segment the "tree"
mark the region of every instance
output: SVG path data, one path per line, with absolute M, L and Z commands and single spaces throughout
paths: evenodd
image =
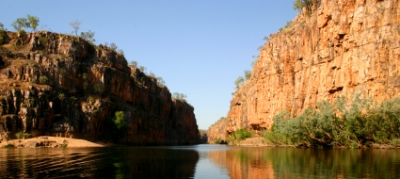
M 37 27 L 39 23 L 39 18 L 35 16 L 27 15 L 30 26 L 35 33 Z
M 4 27 L 4 26 L 1 22 L 0 24 L 0 30 L 5 30 Z
M 242 76 L 239 76 L 235 81 L 236 88 L 238 88 L 243 84 L 245 80 L 244 79 Z
M 18 19 L 11 24 L 15 30 L 19 32 L 20 31 L 24 29 L 22 28 L 29 28 L 30 26 L 30 24 L 26 18 L 16 18 Z
M 294 5 L 293 3 L 293 7 L 295 10 L 302 11 L 304 6 L 308 10 L 306 11 L 311 12 L 312 6 L 316 3 L 320 1 L 321 0 L 295 0 Z
M 78 36 L 77 33 L 78 35 L 78 31 L 80 27 L 81 23 L 81 21 L 76 20 L 74 21 L 69 23 L 69 25 L 75 30 L 72 32 L 75 32 L 75 35 Z
M 111 43 L 110 46 L 111 49 L 115 51 L 116 49 L 117 51 L 118 47 L 115 43 Z
M 163 77 L 156 77 L 157 83 L 161 85 L 161 86 L 165 86 L 165 81 L 161 78 Z
M 173 93 L 172 97 L 179 100 L 185 101 L 187 96 L 186 95 L 181 93 L 176 92 L 174 93 Z
M 137 67 L 138 63 L 137 62 L 133 60 L 133 61 L 130 62 L 130 66 L 131 65 L 135 67 Z
M 92 43 L 96 42 L 95 41 L 94 37 L 95 33 L 96 32 L 92 32 L 90 29 L 88 32 L 81 32 L 81 33 L 80 37 Z
M 244 71 L 245 75 L 245 79 L 248 80 L 251 78 L 251 71 L 247 70 Z

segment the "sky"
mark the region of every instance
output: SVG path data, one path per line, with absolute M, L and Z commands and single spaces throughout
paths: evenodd
M 147 67 L 146 73 L 153 73 L 158 77 L 162 77 L 171 93 L 178 92 L 187 95 L 186 99 L 195 109 L 194 111 L 199 129 L 207 129 L 221 117 L 225 117 L 229 111 L 232 94 L 235 90 L 234 81 L 240 76 L 244 76 L 244 70 L 251 70 L 251 63 L 259 53 L 257 49 L 265 43 L 263 38 L 275 33 L 289 21 L 294 19 L 298 12 L 293 9 L 293 0 L 233 0 L 229 1 L 219 0 L 101 0 L 40 0 L 36 1 L 18 0 L 0 0 L 1 7 L 0 16 L 0 22 L 9 30 L 14 30 L 11 25 L 17 18 L 25 17 L 29 14 L 39 18 L 38 30 L 46 30 L 61 33 L 71 34 L 73 30 L 69 23 L 77 20 L 81 22 L 78 32 L 95 31 L 95 44 L 114 43 L 123 51 L 128 62 L 135 61 L 141 66 Z

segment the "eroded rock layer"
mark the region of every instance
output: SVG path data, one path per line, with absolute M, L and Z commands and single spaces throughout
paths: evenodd
M 317 102 L 324 100 L 333 101 L 338 95 L 344 95 L 351 98 L 358 94 L 365 98 L 370 97 L 377 101 L 393 98 L 399 96 L 400 88 L 400 38 L 400 2 L 396 0 L 322 0 L 313 7 L 313 11 L 309 13 L 304 9 L 292 22 L 290 26 L 275 34 L 271 35 L 269 40 L 261 50 L 257 62 L 252 71 L 251 79 L 245 82 L 236 92 L 233 97 L 230 110 L 226 117 L 226 124 L 216 126 L 224 126 L 225 133 L 229 133 L 241 128 L 270 129 L 273 123 L 273 118 L 280 110 L 287 110 L 294 116 L 299 115 L 306 107 L 315 107 Z M 211 138 L 213 134 L 208 134 Z
M 41 31 L 41 32 L 23 34 L 6 32 L 4 44 L 0 44 L 0 134 L 3 139 L 15 137 L 15 133 L 22 132 L 29 133 L 33 136 L 44 135 L 58 135 L 95 140 L 112 140 L 120 144 L 154 145 L 194 144 L 199 142 L 199 135 L 193 107 L 184 101 L 172 99 L 169 90 L 162 85 L 158 84 L 156 78 L 147 76 L 134 66 L 128 66 L 124 56 L 105 46 L 95 46 L 82 39 L 72 36 Z M 112 119 L 117 111 L 122 111 L 124 115 L 123 123 L 124 131 L 117 130 Z

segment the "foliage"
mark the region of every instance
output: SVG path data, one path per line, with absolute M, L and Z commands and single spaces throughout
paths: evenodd
M 116 142 L 125 135 L 125 134 L 127 130 L 127 126 L 125 122 L 125 115 L 123 111 L 118 111 L 114 114 L 116 115 L 109 120 L 110 130 L 110 135 L 113 141 Z
M 30 26 L 30 25 L 29 21 L 25 18 L 17 18 L 16 21 L 14 21 L 11 25 L 16 31 L 20 31 L 24 29 L 22 28 L 29 28 Z
M 337 147 L 344 146 L 352 148 L 357 148 L 363 146 L 368 146 L 373 143 L 384 144 L 395 144 L 400 138 L 400 120 L 397 119 L 400 114 L 400 99 L 396 98 L 391 100 L 384 101 L 379 105 L 374 105 L 373 101 L 369 99 L 360 99 L 358 94 L 351 103 L 347 102 L 347 98 L 342 96 L 337 98 L 333 104 L 326 101 L 317 103 L 317 109 L 309 108 L 305 110 L 302 114 L 294 118 L 290 118 L 290 113 L 284 111 L 278 114 L 274 118 L 274 124 L 270 135 L 265 137 L 272 142 L 276 143 L 323 147 Z
M 0 28 L 0 44 L 1 46 L 4 42 L 6 37 L 6 31 Z M 2 25 L 1 23 L 0 25 Z
M 49 80 L 47 76 L 40 76 L 39 78 L 39 82 L 42 84 L 47 84 L 48 80 Z
M 264 36 L 263 40 L 266 40 L 264 41 L 269 42 L 270 40 L 270 38 L 266 36 Z
M 254 136 L 254 131 L 247 129 L 239 129 L 237 130 L 233 133 L 228 136 L 227 139 L 229 142 L 236 141 L 240 141 Z
M 115 43 L 111 43 L 110 46 L 111 49 L 115 51 L 119 48 L 118 47 Z
M 245 75 L 245 80 L 249 80 L 251 77 L 251 71 L 247 70 L 245 70 L 244 73 L 245 74 L 244 77 Z
M 222 143 L 222 139 L 218 138 L 217 137 L 214 141 L 215 144 L 221 144 Z
M 31 135 L 28 133 L 22 132 L 18 132 L 20 133 L 15 134 L 18 139 L 25 139 L 29 137 Z
M 238 88 L 243 84 L 245 80 L 244 79 L 242 76 L 239 76 L 235 81 L 236 88 Z
M 103 84 L 99 83 L 98 83 L 94 85 L 95 92 L 99 93 L 103 93 L 104 92 L 104 88 Z
M 176 92 L 172 94 L 172 98 L 174 98 L 178 100 L 185 101 L 187 96 L 185 94 Z
M 77 20 L 74 21 L 69 23 L 70 26 L 74 29 L 73 34 L 74 32 L 77 37 L 78 35 L 78 31 L 80 27 L 81 23 L 81 21 Z
M 134 60 L 130 62 L 130 66 L 131 65 L 135 67 L 137 67 L 138 64 L 136 60 L 135 62 Z
M 126 127 L 125 120 L 124 121 L 125 116 L 123 111 L 118 111 L 115 113 L 115 117 L 113 119 L 115 126 L 118 130 L 120 130 Z
M 43 45 L 47 44 L 48 40 L 46 37 L 40 37 L 39 40 L 42 45 Z
M 39 23 L 39 18 L 35 16 L 27 15 L 27 18 L 29 22 L 30 26 L 35 33 L 37 27 Z
M 64 93 L 60 93 L 58 96 L 58 97 L 62 102 L 65 98 L 65 94 Z
M 95 32 L 93 32 L 90 30 L 87 32 L 81 32 L 81 33 L 80 37 L 86 40 L 87 41 L 88 41 L 93 44 L 94 44 L 95 40 L 94 38 Z
M 155 77 L 157 81 L 157 82 L 161 87 L 165 86 L 165 82 L 162 77 Z
M 8 144 L 3 147 L 5 148 L 14 148 L 16 147 L 12 144 Z
M 257 63 L 259 61 L 255 60 L 251 62 L 251 66 L 254 68 L 254 67 Z
M 4 26 L 1 22 L 0 24 L 0 30 L 4 30 L 2 31 L 6 30 L 4 28 Z
M 141 72 L 145 72 L 146 71 L 146 67 L 142 66 L 140 66 L 139 69 Z
M 295 0 L 294 5 L 293 3 L 293 7 L 295 10 L 302 11 L 304 6 L 308 10 L 306 11 L 311 12 L 312 8 L 312 6 L 320 1 L 321 0 Z

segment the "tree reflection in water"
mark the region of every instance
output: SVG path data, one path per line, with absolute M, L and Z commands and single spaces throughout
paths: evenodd
M 330 149 L 326 150 L 318 149 L 273 148 L 237 148 L 226 151 L 215 151 L 209 152 L 209 156 L 212 161 L 226 167 L 229 172 L 229 176 L 234 179 L 254 178 L 252 179 L 263 178 L 400 178 L 400 150 L 362 150 L 340 149 Z

